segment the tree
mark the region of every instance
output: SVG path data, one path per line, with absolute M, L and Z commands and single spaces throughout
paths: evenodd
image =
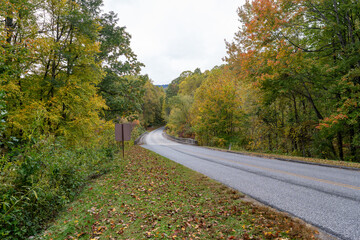
M 16 76 L 3 82 L 8 102 L 8 119 L 10 135 L 18 136 L 24 139 L 36 139 L 43 135 L 55 134 L 65 136 L 75 142 L 82 138 L 85 140 L 91 137 L 101 122 L 98 115 L 99 111 L 106 106 L 102 98 L 98 96 L 96 86 L 103 77 L 103 72 L 100 65 L 96 60 L 96 56 L 99 51 L 99 45 L 96 39 L 98 31 L 98 22 L 94 14 L 100 5 L 102 1 L 93 1 L 85 3 L 72 1 L 46 1 L 40 5 L 36 5 L 36 12 L 41 12 L 36 19 L 29 17 L 28 21 L 33 20 L 30 30 L 26 28 L 29 33 L 28 39 L 24 40 L 22 34 L 24 23 L 17 24 L 20 32 L 15 34 L 9 41 L 20 41 L 16 46 L 20 45 L 22 50 L 25 43 L 28 50 L 23 50 L 26 54 L 26 61 L 20 61 L 21 67 L 17 67 L 10 64 L 4 65 L 12 71 L 2 71 L 2 78 L 14 74 L 16 70 L 23 68 L 23 72 L 18 72 Z M 31 5 L 32 12 L 35 12 L 35 5 Z M 19 19 L 24 16 L 20 10 Z M 94 9 L 88 9 L 89 5 Z M 25 10 L 29 4 L 24 6 Z
M 168 87 L 165 92 L 166 93 L 165 100 L 163 106 L 162 115 L 163 113 L 163 117 L 167 122 L 170 113 L 171 111 L 171 105 L 169 104 L 169 100 L 173 97 L 178 95 L 180 87 L 181 82 L 193 73 L 190 71 L 185 71 L 181 73 L 179 77 L 173 80 L 168 86 Z
M 133 120 L 138 118 L 142 111 L 143 100 L 146 89 L 145 85 L 147 80 L 147 78 L 143 76 L 135 76 L 127 75 L 122 77 L 107 68 L 106 72 L 106 76 L 99 85 L 99 89 L 101 94 L 106 101 L 107 109 L 105 109 L 105 120 L 111 120 L 121 118 L 126 118 L 129 120 Z
M 27 72 L 29 68 L 34 62 L 34 58 L 36 43 L 34 39 L 37 32 L 37 26 L 35 21 L 36 1 L 1 1 L 0 5 L 0 82 L 1 90 L 5 103 L 3 111 L 9 113 L 3 116 L 2 121 L 6 121 L 10 125 L 8 118 L 11 114 L 11 110 L 15 108 L 20 108 L 22 104 L 23 93 L 22 88 L 24 80 L 23 77 Z M 3 141 L 6 142 L 5 139 L 9 139 L 13 134 L 11 132 L 11 127 L 8 127 L 2 134 Z
M 318 57 L 321 68 L 321 73 L 325 75 L 326 80 L 334 83 L 327 89 L 334 100 L 330 101 L 331 110 L 327 115 L 320 129 L 324 129 L 325 124 L 330 122 L 329 126 L 336 135 L 339 158 L 343 160 L 346 154 L 352 160 L 360 161 L 356 148 L 360 146 L 359 137 L 360 132 L 359 117 L 359 111 L 356 107 L 359 101 L 359 93 L 360 77 L 358 73 L 360 66 L 360 58 L 358 52 L 360 48 L 360 27 L 358 23 L 360 20 L 360 4 L 356 1 L 332 1 L 328 0 L 320 2 L 306 1 L 304 4 L 307 10 L 304 15 L 306 20 L 304 26 L 304 31 L 308 36 L 306 45 L 299 45 L 304 49 L 312 51 L 312 56 Z M 345 140 L 350 147 L 350 153 L 344 151 Z M 322 26 L 314 29 L 309 28 L 316 24 L 316 26 Z
M 145 91 L 144 86 L 147 77 L 136 76 L 138 75 L 143 64 L 139 63 L 136 56 L 130 47 L 130 34 L 126 32 L 126 28 L 117 26 L 119 20 L 116 14 L 112 12 L 101 15 L 100 22 L 101 28 L 99 32 L 100 51 L 97 56 L 98 61 L 102 61 L 103 68 L 105 69 L 105 76 L 99 85 L 99 92 L 106 101 L 108 107 L 105 111 L 105 118 L 108 120 L 119 118 L 128 118 L 131 120 L 136 118 L 141 111 L 142 99 Z
M 200 87 L 196 90 L 194 103 L 191 110 L 193 128 L 196 134 L 196 139 L 202 144 L 223 146 L 228 143 L 233 141 L 237 138 L 241 138 L 243 133 L 241 124 L 244 124 L 244 114 L 241 108 L 241 97 L 238 96 L 238 92 L 236 80 L 227 69 L 226 66 L 222 68 L 214 68 L 210 73 L 209 71 L 208 76 Z
M 0 20 L 1 33 L 0 38 L 0 48 L 5 54 L 0 56 L 0 76 L 2 89 L 6 91 L 6 97 L 8 113 L 6 119 L 9 126 L 6 133 L 9 137 L 13 135 L 23 139 L 35 139 L 49 135 L 61 135 L 76 142 L 81 140 L 85 142 L 95 134 L 97 128 L 105 122 L 99 116 L 104 116 L 108 120 L 118 117 L 135 118 L 141 111 L 141 107 L 145 81 L 143 77 L 136 76 L 139 72 L 142 64 L 138 62 L 130 47 L 130 35 L 125 31 L 125 27 L 117 27 L 118 19 L 115 13 L 101 14 L 102 0 L 78 1 L 57 1 L 47 0 L 40 4 L 36 1 L 1 1 Z
M 255 142 L 262 142 L 254 145 L 259 146 L 267 146 L 268 150 L 272 150 L 274 145 L 278 146 L 278 142 L 279 134 L 283 138 L 291 138 L 293 144 L 292 149 L 297 151 L 299 146 L 304 146 L 298 142 L 303 142 L 304 131 L 299 131 L 295 130 L 300 123 L 298 108 L 298 100 L 306 98 L 311 103 L 316 113 L 318 113 L 318 107 L 314 100 L 313 95 L 307 82 L 301 73 L 308 71 L 309 62 L 304 57 L 304 53 L 284 40 L 281 33 L 288 31 L 287 24 L 298 16 L 299 11 L 294 11 L 293 5 L 286 1 L 280 1 L 276 2 L 268 0 L 260 0 L 246 3 L 243 7 L 239 9 L 239 16 L 244 25 L 236 35 L 234 43 L 228 45 L 228 57 L 226 58 L 233 72 L 237 75 L 238 79 L 246 84 L 252 85 L 260 91 L 258 102 L 258 107 L 252 108 L 254 111 L 248 114 L 256 116 L 257 121 L 251 121 L 262 128 L 256 127 L 260 131 L 256 131 L 257 136 L 252 136 Z M 295 121 L 286 122 L 283 116 L 289 112 L 295 112 Z M 284 146 L 287 152 L 288 147 Z M 310 120 L 314 119 L 312 115 Z
M 167 125 L 166 125 L 172 135 L 178 135 L 181 137 L 188 137 L 192 136 L 191 121 L 190 110 L 193 102 L 193 98 L 191 96 L 187 95 L 178 95 L 169 99 L 169 105 L 172 105 L 171 110 L 168 118 Z
M 196 90 L 202 83 L 207 76 L 206 77 L 207 72 L 203 73 L 200 72 L 202 71 L 198 68 L 192 73 L 191 73 L 184 78 L 179 84 L 179 90 L 178 94 L 185 95 L 194 96 Z
M 239 17 L 243 25 L 235 36 L 235 40 L 232 44 L 228 44 L 228 55 L 227 60 L 232 70 L 240 79 L 256 86 L 261 91 L 260 100 L 261 109 L 257 114 L 262 120 L 263 124 L 268 126 L 269 149 L 273 142 L 277 144 L 279 135 L 292 141 L 292 150 L 300 150 L 303 155 L 320 155 L 332 158 L 337 155 L 340 159 L 344 159 L 344 141 L 350 142 L 350 158 L 356 157 L 355 135 L 358 131 L 357 125 L 358 119 L 357 114 L 352 115 L 355 119 L 350 120 L 347 112 L 341 112 L 344 101 L 353 104 L 358 100 L 348 98 L 357 94 L 357 70 L 359 63 L 358 54 L 354 54 L 359 48 L 357 20 L 359 16 L 355 13 L 359 9 L 359 5 L 353 1 L 313 1 L 283 0 L 279 1 L 265 0 L 256 0 L 246 3 L 239 11 Z M 322 148 L 314 147 L 310 150 L 311 146 L 322 146 Z M 319 131 L 314 128 L 320 123 L 318 127 Z M 332 127 L 332 131 L 325 130 Z M 276 107 L 279 103 L 282 108 Z
M 153 85 L 151 80 L 147 78 L 147 80 L 145 84 L 145 94 L 143 99 L 141 119 L 143 123 L 146 127 L 149 126 L 159 126 L 164 124 L 164 120 L 162 117 L 162 107 L 165 96 L 165 93 L 163 88 Z

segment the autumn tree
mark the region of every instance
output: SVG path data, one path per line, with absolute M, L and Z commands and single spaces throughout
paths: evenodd
M 1 22 L 0 49 L 3 53 L 0 57 L 0 75 L 2 88 L 6 93 L 7 108 L 8 136 L 14 135 L 22 139 L 34 139 L 52 134 L 65 136 L 75 141 L 89 139 L 104 122 L 101 118 L 103 116 L 108 120 L 118 117 L 136 117 L 141 111 L 145 80 L 138 75 L 142 64 L 138 62 L 130 47 L 130 35 L 125 31 L 125 27 L 118 27 L 118 18 L 113 12 L 102 14 L 101 10 L 102 0 L 80 1 L 54 1 L 50 0 L 39 3 L 35 1 L 2 1 L 0 11 Z
M 349 120 L 349 115 L 341 111 L 344 102 L 356 92 L 356 85 L 358 62 L 356 53 L 358 39 L 356 22 L 359 16 L 355 14 L 359 7 L 357 3 L 350 1 L 345 2 L 333 1 L 310 1 L 284 0 L 280 1 L 264 0 L 256 0 L 246 3 L 239 11 L 239 18 L 243 24 L 236 36 L 234 42 L 228 45 L 228 55 L 226 59 L 240 81 L 244 81 L 258 88 L 261 92 L 259 104 L 260 110 L 256 114 L 267 128 L 268 144 L 269 150 L 273 147 L 290 151 L 296 150 L 303 155 L 315 155 L 325 157 L 344 159 L 344 141 L 350 142 L 350 149 L 349 158 L 354 158 L 356 154 L 356 125 L 357 119 Z M 280 139 L 289 139 L 291 143 L 291 148 L 281 143 Z M 345 80 L 350 74 L 352 81 Z M 355 87 L 350 90 L 350 84 Z M 257 137 L 263 140 L 263 135 Z M 348 101 L 354 103 L 354 99 Z
M 280 35 L 281 31 L 287 31 L 286 23 L 298 15 L 283 10 L 289 6 L 282 6 L 280 2 L 268 1 L 257 1 L 247 2 L 243 7 L 239 9 L 239 16 L 244 25 L 236 35 L 234 43 L 228 45 L 228 57 L 226 58 L 231 68 L 241 82 L 252 86 L 260 90 L 261 95 L 258 95 L 258 107 L 251 109 L 254 111 L 247 114 L 255 116 L 257 120 L 252 123 L 257 123 L 256 132 L 257 136 L 252 136 L 255 142 L 260 142 L 255 146 L 267 146 L 267 149 L 272 150 L 274 145 L 279 145 L 278 138 L 290 138 L 293 144 L 292 151 L 297 150 L 300 145 L 298 142 L 303 140 L 300 133 L 296 127 L 300 124 L 297 103 L 300 94 L 305 92 L 302 88 L 307 86 L 300 83 L 304 79 L 298 76 L 303 65 L 303 53 L 299 51 L 285 41 Z M 283 116 L 287 114 L 294 106 L 295 121 L 290 121 L 285 127 L 285 120 Z M 287 151 L 289 146 L 283 146 Z
M 197 69 L 196 69 L 182 80 L 179 84 L 179 90 L 178 94 L 185 95 L 194 96 L 196 90 L 202 83 L 207 76 L 207 72 L 203 73 L 201 71 L 198 67 Z
M 163 117 L 167 122 L 171 109 L 171 105 L 169 104 L 169 100 L 173 97 L 178 95 L 180 87 L 181 82 L 185 80 L 185 78 L 186 78 L 192 74 L 192 72 L 190 71 L 185 71 L 181 73 L 180 76 L 173 80 L 168 86 L 165 92 L 166 94 L 165 99 L 163 105 L 163 109 L 162 111 Z
M 194 133 L 191 126 L 191 121 L 190 110 L 194 99 L 195 91 L 201 86 L 202 82 L 206 79 L 208 71 L 202 73 L 200 69 L 198 68 L 193 71 L 185 71 L 181 73 L 179 77 L 175 79 L 171 82 L 166 90 L 166 97 L 163 106 L 163 115 L 167 123 L 167 127 L 170 133 L 174 135 L 178 135 L 182 137 L 193 137 Z
M 100 63 L 96 61 L 96 56 L 99 51 L 99 45 L 97 41 L 98 24 L 97 19 L 93 15 L 96 9 L 100 7 L 101 1 L 94 2 L 93 9 L 89 9 L 87 4 L 78 3 L 74 1 L 66 2 L 46 1 L 39 10 L 44 14 L 38 19 L 39 33 L 36 39 L 39 51 L 36 52 L 36 64 L 32 65 L 31 72 L 26 76 L 23 90 L 26 95 L 22 108 L 15 109 L 11 116 L 14 126 L 22 131 L 27 137 L 37 137 L 33 134 L 47 134 L 52 133 L 64 135 L 70 139 L 85 139 L 91 136 L 100 122 L 98 114 L 101 109 L 106 108 L 105 101 L 98 95 L 96 86 L 104 76 Z
M 191 117 L 190 112 L 193 102 L 193 97 L 192 97 L 188 95 L 179 95 L 172 97 L 169 101 L 169 105 L 171 105 L 171 108 L 166 127 L 169 129 L 169 133 L 176 136 L 183 137 L 191 137 L 193 132 L 191 128 Z
M 141 122 L 147 127 L 150 126 L 159 126 L 164 124 L 164 120 L 162 116 L 162 108 L 165 97 L 165 93 L 163 88 L 153 85 L 152 81 L 147 77 L 149 76 L 145 76 L 146 81 L 145 86 L 145 91 L 143 99 L 143 102 L 141 106 L 142 110 L 140 117 Z
M 12 109 L 19 108 L 23 105 L 22 99 L 24 96 L 23 87 L 24 81 L 23 77 L 28 72 L 29 68 L 34 62 L 35 44 L 34 39 L 38 29 L 35 21 L 36 1 L 1 1 L 0 6 L 0 86 L 4 103 L 2 112 L 7 112 L 7 114 L 2 114 L 3 116 L 1 121 L 7 122 L 7 126 L 12 126 L 8 119 L 11 115 Z M 2 133 L 2 145 L 10 138 L 13 136 L 11 127 L 7 127 Z
M 191 110 L 192 122 L 193 128 L 196 134 L 196 139 L 202 144 L 211 145 L 224 146 L 230 143 L 239 142 L 243 138 L 244 134 L 241 124 L 243 124 L 245 120 L 244 114 L 241 108 L 241 98 L 238 94 L 237 84 L 236 80 L 227 69 L 227 67 L 215 68 L 209 72 L 207 77 L 200 87 L 196 90 L 194 103 Z
M 330 110 L 326 115 L 319 128 L 335 135 L 339 158 L 343 160 L 346 154 L 350 159 L 359 161 L 358 155 L 356 150 L 360 144 L 359 138 L 360 134 L 359 115 L 359 111 L 356 106 L 359 104 L 359 91 L 360 77 L 359 73 L 360 63 L 360 58 L 358 52 L 360 48 L 360 28 L 358 23 L 360 20 L 360 4 L 356 1 L 323 1 L 319 2 L 305 1 L 304 23 L 301 29 L 306 35 L 306 42 L 304 43 L 296 39 L 290 43 L 310 52 L 310 56 L 318 59 L 319 72 L 331 85 L 328 84 L 326 91 L 330 97 L 328 108 Z M 345 149 L 345 143 L 351 147 Z

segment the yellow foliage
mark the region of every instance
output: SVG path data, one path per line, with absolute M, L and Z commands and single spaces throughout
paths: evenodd
M 107 107 L 103 98 L 99 96 L 97 86 L 104 76 L 100 63 L 96 61 L 96 56 L 100 51 L 99 43 L 75 27 L 71 27 L 70 22 L 62 16 L 67 16 L 77 10 L 81 13 L 80 6 L 73 2 L 48 0 L 40 7 L 44 12 L 43 24 L 49 30 L 33 36 L 31 31 L 37 28 L 35 22 L 32 26 L 29 21 L 29 36 L 18 45 L 24 44 L 28 48 L 10 52 L 19 55 L 14 56 L 6 55 L 22 63 L 24 62 L 28 65 L 28 69 L 24 70 L 22 65 L 7 66 L 10 70 L 0 76 L 0 85 L 7 93 L 6 97 L 8 108 L 8 135 L 16 136 L 26 140 L 51 135 L 64 136 L 69 144 L 80 144 L 94 142 L 100 126 L 106 126 L 105 122 L 100 119 L 99 113 Z M 6 37 L 1 30 L 0 41 L 4 41 Z M 0 61 L 17 62 L 8 60 L 1 56 Z M 99 28 L 94 21 L 94 31 Z M 15 47 L 9 43 L 8 49 Z M 17 21 L 15 15 L 13 21 Z M 1 45 L 0 51 L 4 51 Z M 0 14 L 4 12 L 0 9 Z
M 203 144 L 213 144 L 221 146 L 224 146 L 226 139 L 234 136 L 234 134 L 239 134 L 244 114 L 242 107 L 242 96 L 238 93 L 239 91 L 238 83 L 232 74 L 226 68 L 217 68 L 208 73 L 207 77 L 202 84 L 196 91 L 194 103 L 191 110 L 192 121 L 192 125 L 196 133 L 196 136 L 199 142 Z

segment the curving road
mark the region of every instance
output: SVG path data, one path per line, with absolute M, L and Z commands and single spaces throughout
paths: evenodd
M 355 171 L 283 161 L 242 155 L 212 150 L 200 147 L 182 144 L 171 141 L 162 136 L 163 127 L 148 134 L 145 138 L 143 147 L 148 149 L 210 177 L 277 209 L 287 212 L 306 221 L 339 239 L 360 240 L 360 171 Z

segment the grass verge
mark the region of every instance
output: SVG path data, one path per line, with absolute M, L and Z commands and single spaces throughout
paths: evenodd
M 253 152 L 234 150 L 228 151 L 227 149 L 214 147 L 209 147 L 203 146 L 210 149 L 232 152 L 247 155 L 253 156 L 262 157 L 273 159 L 284 160 L 289 161 L 293 161 L 306 162 L 319 164 L 337 166 L 342 167 L 359 169 L 360 171 L 360 163 L 356 162 L 352 162 L 335 160 L 322 159 L 316 158 L 300 157 L 294 156 L 284 155 L 265 153 Z
M 70 204 L 67 208 L 52 224 L 47 230 L 36 238 L 40 239 L 145 239 L 149 238 L 174 239 L 315 239 L 316 230 L 306 226 L 299 221 L 265 207 L 258 206 L 243 201 L 240 193 L 191 170 L 138 146 L 133 146 L 127 151 L 125 160 L 118 159 L 117 167 L 107 174 L 95 180 L 87 186 L 77 200 Z

